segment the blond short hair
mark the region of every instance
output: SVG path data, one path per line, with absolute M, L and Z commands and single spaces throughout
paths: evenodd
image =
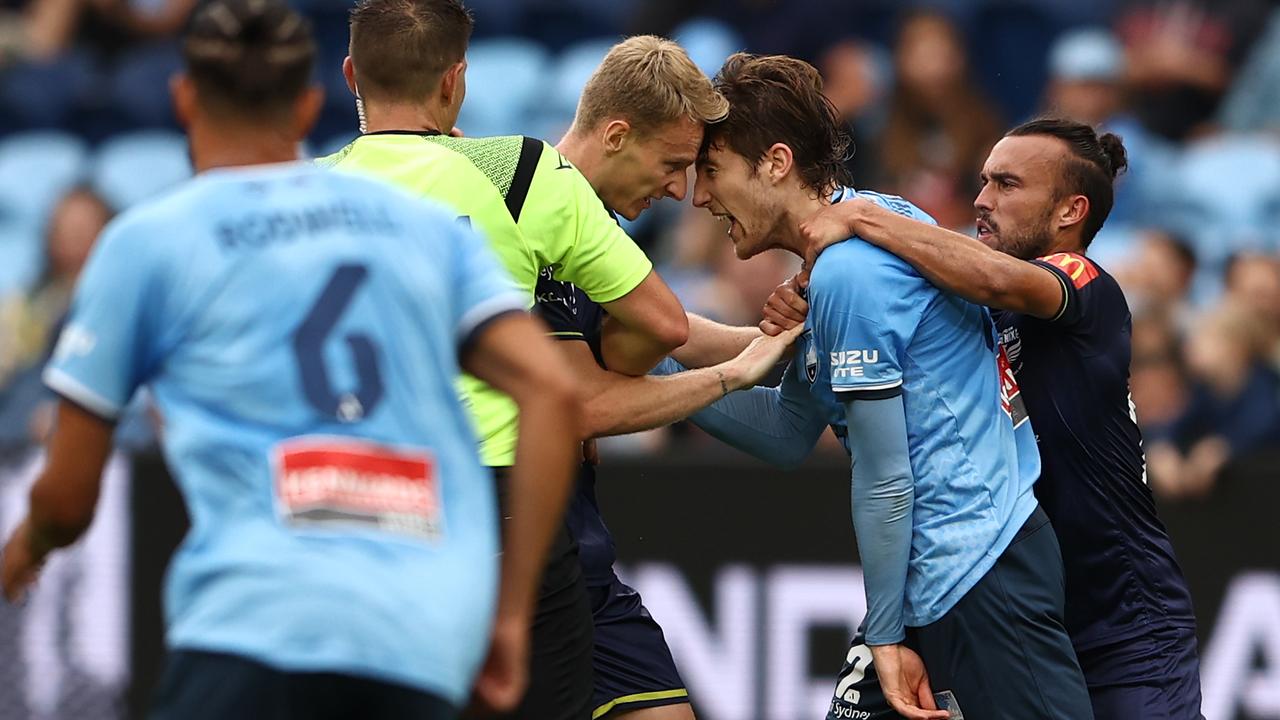
M 652 35 L 641 35 L 628 38 L 613 47 L 587 82 L 579 101 L 573 127 L 576 132 L 595 128 L 606 119 L 623 118 L 642 133 L 682 118 L 688 118 L 701 123 L 718 122 L 728 114 L 730 104 L 679 45 L 672 41 Z

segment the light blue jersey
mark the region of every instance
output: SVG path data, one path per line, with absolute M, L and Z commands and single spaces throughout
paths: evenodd
M 1039 475 L 1039 459 L 1029 421 L 1015 409 L 1016 389 L 1004 387 L 993 324 L 986 309 L 938 290 L 901 259 L 868 243 L 854 239 L 828 247 L 814 266 L 809 287 L 810 314 L 793 369 L 820 401 L 830 423 L 848 447 L 845 412 L 841 399 L 903 396 L 911 470 L 915 480 L 912 539 L 903 620 L 907 626 L 924 626 L 939 619 L 988 572 L 1037 505 L 1031 487 Z M 865 198 L 907 216 L 932 223 L 932 219 L 903 199 L 844 189 L 834 199 Z
M 496 598 L 498 539 L 492 481 L 478 461 L 475 441 L 455 391 L 459 349 L 488 319 L 527 305 L 480 239 L 446 213 L 374 181 L 292 164 L 207 172 L 168 196 L 122 215 L 106 230 L 81 278 L 68 322 L 45 378 L 55 391 L 102 417 L 114 419 L 140 385 L 147 384 L 164 419 L 164 449 L 190 512 L 192 527 L 169 570 L 165 600 L 170 647 L 238 654 L 286 671 L 337 672 L 405 684 L 462 705 L 485 652 Z

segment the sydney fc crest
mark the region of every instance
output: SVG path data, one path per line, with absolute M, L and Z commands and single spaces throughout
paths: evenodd
M 816 382 L 818 370 L 818 356 L 812 330 L 806 330 L 801 337 L 804 349 L 804 363 L 805 375 L 808 381 L 811 385 Z

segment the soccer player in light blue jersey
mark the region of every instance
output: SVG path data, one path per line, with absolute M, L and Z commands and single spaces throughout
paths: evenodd
M 1041 470 L 1033 436 L 986 309 L 939 291 L 900 258 L 853 238 L 826 250 L 812 270 L 809 297 L 811 311 L 796 356 L 780 387 L 731 396 L 695 417 L 705 429 L 749 452 L 780 462 L 802 459 L 829 424 L 851 453 L 853 519 L 864 568 L 868 607 L 864 643 L 855 641 L 830 710 L 829 718 L 911 717 L 1036 718 L 1090 718 L 1091 710 L 1081 673 L 1063 624 L 1063 568 L 1056 539 L 1031 490 Z M 845 189 L 844 143 L 815 69 L 796 59 L 736 54 L 726 62 L 715 82 L 732 104 L 727 120 L 708 129 L 694 194 L 695 204 L 728 221 L 728 232 L 740 259 L 777 247 L 803 256 L 807 242 L 798 229 L 802 221 L 829 204 L 857 196 L 922 221 L 929 218 L 903 199 Z
M 197 177 L 180 189 L 123 215 L 109 226 L 81 278 L 65 331 L 44 377 L 62 398 L 47 467 L 30 494 L 30 512 L 3 551 L 3 590 L 9 600 L 20 598 L 51 551 L 74 542 L 91 523 L 115 419 L 139 386 L 148 385 L 165 420 L 164 449 L 191 515 L 192 527 L 170 568 L 165 599 L 170 656 L 152 718 L 453 718 L 473 694 L 496 709 L 511 708 L 523 692 L 529 625 L 540 568 L 570 489 L 579 425 L 577 402 L 554 349 L 482 239 L 455 221 L 453 215 L 373 181 L 321 170 L 297 159 L 296 148 L 319 112 L 321 93 L 309 85 L 314 47 L 305 20 L 277 0 L 215 0 L 197 14 L 184 45 L 186 72 L 173 83 L 176 108 L 189 133 Z M 500 561 L 493 479 L 483 468 L 454 384 L 461 366 L 513 397 L 520 407 L 521 435 L 511 482 L 507 549 Z

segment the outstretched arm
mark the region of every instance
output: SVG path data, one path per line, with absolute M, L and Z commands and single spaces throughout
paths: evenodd
M 580 388 L 584 406 L 584 433 L 587 438 L 631 433 L 664 426 L 683 419 L 735 391 L 754 386 L 780 362 L 799 333 L 798 329 L 779 337 L 771 338 L 757 337 L 736 356 L 709 367 L 687 370 L 667 376 L 630 377 L 599 368 L 586 343 L 566 340 L 558 343 Z
M 688 418 L 697 426 L 728 445 L 780 467 L 792 467 L 799 464 L 810 452 L 827 426 L 826 420 L 792 370 L 788 368 L 780 385 L 776 388 L 756 387 L 731 394 Z M 653 372 L 669 374 L 686 370 L 678 363 L 668 358 Z
M 904 216 L 865 199 L 851 199 L 828 207 L 802 223 L 801 230 L 809 244 L 806 254 L 806 267 L 812 268 L 818 254 L 828 246 L 855 235 L 902 258 L 936 286 L 978 304 L 1027 314 L 1046 319 L 1055 317 L 1063 309 L 1066 290 L 1058 276 L 1050 270 L 992 249 L 974 238 Z
M 754 341 L 762 335 L 758 328 L 726 325 L 692 313 L 688 313 L 689 337 L 686 343 L 672 352 L 671 356 L 683 365 L 690 368 L 699 368 L 712 366 L 726 361 L 740 354 Z

